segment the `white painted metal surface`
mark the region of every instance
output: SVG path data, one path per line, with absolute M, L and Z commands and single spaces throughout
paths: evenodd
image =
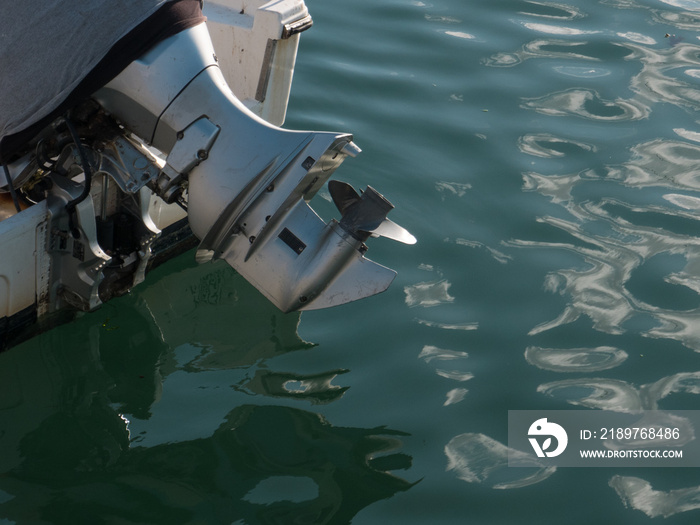
M 297 30 L 310 27 L 311 19 L 303 0 L 206 0 L 203 11 L 208 18 L 207 25 L 223 75 L 234 94 L 252 111 L 269 122 L 279 126 L 284 122 L 292 80 L 299 39 L 298 33 L 287 36 L 284 31 L 298 22 Z
M 47 221 L 47 209 L 44 201 L 0 222 L 0 245 L 3 249 L 0 253 L 0 318 L 7 317 L 34 305 L 37 300 L 37 281 L 41 282 L 41 277 L 38 271 L 41 267 L 39 253 L 44 252 L 46 248 L 46 235 L 45 228 Z

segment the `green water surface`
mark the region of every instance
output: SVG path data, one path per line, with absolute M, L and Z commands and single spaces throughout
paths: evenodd
M 415 247 L 372 238 L 368 257 L 399 271 L 385 294 L 334 309 L 283 315 L 223 263 L 196 266 L 192 252 L 161 266 L 126 297 L 0 354 L 0 524 L 301 524 L 697 523 L 700 518 L 700 475 L 696 468 L 561 468 L 533 473 L 507 466 L 508 410 L 578 410 L 697 409 L 700 405 L 700 180 L 697 169 L 700 158 L 700 3 L 688 0 L 525 1 L 307 0 L 315 27 L 302 35 L 286 128 L 350 131 L 364 153 L 345 162 L 335 176 L 360 188 L 370 183 L 397 206 L 390 216 L 418 237 Z M 325 189 L 311 204 L 327 219 L 337 215 Z

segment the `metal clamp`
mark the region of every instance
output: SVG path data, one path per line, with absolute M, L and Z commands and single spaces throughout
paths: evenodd
M 96 171 L 108 174 L 117 184 L 124 193 L 134 194 L 147 184 L 157 178 L 161 170 L 132 143 L 124 137 L 118 136 L 108 143 L 106 147 L 100 151 L 100 163 Z
M 293 22 L 284 25 L 284 28 L 280 39 L 287 39 L 296 34 L 303 32 L 312 27 L 313 21 L 311 15 L 306 16 Z
M 166 158 L 166 163 L 157 182 L 157 191 L 159 195 L 165 202 L 170 203 L 175 202 L 181 191 L 180 184 L 185 176 L 196 166 L 208 158 L 210 151 L 220 132 L 220 127 L 211 122 L 208 118 L 203 117 L 191 123 L 184 131 L 178 133 L 178 140 Z

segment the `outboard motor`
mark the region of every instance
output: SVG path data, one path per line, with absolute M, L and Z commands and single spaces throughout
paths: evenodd
M 329 184 L 330 195 L 341 213 L 341 221 L 324 222 L 308 204 L 347 156 L 355 157 L 360 151 L 349 134 L 283 130 L 256 116 L 231 92 L 220 70 L 206 26 L 201 24 L 162 41 L 93 96 L 101 106 L 133 133 L 168 156 L 160 174 L 148 182 L 150 188 L 168 203 L 178 202 L 187 207 L 190 227 L 200 241 L 196 256 L 199 262 L 224 259 L 284 312 L 335 306 L 384 291 L 394 279 L 395 272 L 364 257 L 368 236 L 384 236 L 409 244 L 417 242 L 411 234 L 386 218 L 393 205 L 370 186 L 360 195 L 348 184 L 334 181 Z
M 0 21 L 0 61 L 11 73 L 0 92 L 0 245 L 0 348 L 10 335 L 38 321 L 45 328 L 65 317 L 52 314 L 74 310 L 90 311 L 141 283 L 151 268 L 179 252 L 199 242 L 196 257 L 199 262 L 224 259 L 284 312 L 334 306 L 382 292 L 391 284 L 396 272 L 365 258 L 367 238 L 382 236 L 413 244 L 416 238 L 386 217 L 393 205 L 371 186 L 359 193 L 346 183 L 330 180 L 328 190 L 341 218 L 325 223 L 308 204 L 346 157 L 360 153 L 350 134 L 283 130 L 283 124 L 300 33 L 313 24 L 303 0 L 208 0 L 203 12 L 200 0 L 130 0 L 124 10 L 108 0 L 93 0 L 78 11 L 38 0 L 27 0 L 8 10 Z M 44 74 L 51 82 L 35 82 Z M 60 33 L 59 42 L 46 36 Z

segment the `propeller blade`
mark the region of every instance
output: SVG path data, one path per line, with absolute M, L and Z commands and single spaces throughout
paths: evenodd
M 370 186 L 362 193 L 360 200 L 349 206 L 346 211 L 341 220 L 341 225 L 348 228 L 353 231 L 366 232 L 372 232 L 385 220 L 388 212 L 395 207 L 383 196 Z
M 418 239 L 407 230 L 396 223 L 386 218 L 379 226 L 372 231 L 372 235 L 376 235 L 388 238 L 402 243 L 411 245 L 416 243 Z
M 350 206 L 361 200 L 360 196 L 349 183 L 336 180 L 332 180 L 328 182 L 328 187 L 332 200 L 343 217 Z
M 332 199 L 342 216 L 340 223 L 341 227 L 363 242 L 370 236 L 383 236 L 407 244 L 415 244 L 417 239 L 404 228 L 385 217 L 394 207 L 386 198 L 369 186 L 360 196 L 350 184 L 332 179 L 328 184 L 329 191 Z

